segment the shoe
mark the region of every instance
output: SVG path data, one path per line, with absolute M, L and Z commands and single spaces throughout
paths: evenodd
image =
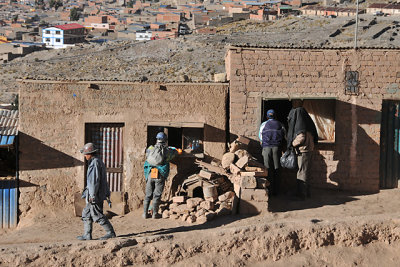
M 92 240 L 92 223 L 93 225 L 92 221 L 84 221 L 84 234 L 80 236 L 77 236 L 77 239 L 80 240 Z
M 81 236 L 77 236 L 77 239 L 80 240 L 92 240 L 92 239 L 91 235 L 83 235 Z
M 146 212 L 145 211 L 142 215 L 142 218 L 147 219 L 150 217 L 148 213 Z
M 99 239 L 101 240 L 105 240 L 111 238 L 115 238 L 116 236 L 115 232 L 111 224 L 108 219 L 106 219 L 103 224 L 101 224 L 105 231 L 106 231 L 106 235 L 104 235 L 104 236 Z
M 108 233 L 99 239 L 100 240 L 106 240 L 111 238 L 115 238 L 116 236 L 115 232 L 111 232 L 109 233 Z
M 154 219 L 158 219 L 162 218 L 162 215 L 158 213 L 153 213 L 152 218 Z

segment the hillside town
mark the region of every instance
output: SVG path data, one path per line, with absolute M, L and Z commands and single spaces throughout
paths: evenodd
M 390 2 L 327 0 L 262 1 L 258 0 L 163 0 L 159 1 L 119 0 L 95 1 L 71 0 L 0 0 L 0 246 L 0 266 L 295 266 L 398 266 L 400 239 L 400 3 Z
M 37 50 L 65 48 L 81 44 L 85 42 L 104 42 L 108 40 L 132 40 L 137 41 L 171 39 L 190 34 L 216 34 L 217 27 L 237 21 L 247 20 L 260 22 L 277 20 L 292 15 L 296 16 L 352 17 L 356 14 L 372 14 L 378 16 L 388 16 L 400 14 L 400 4 L 389 4 L 373 3 L 357 10 L 355 6 L 345 2 L 325 1 L 321 3 L 310 3 L 299 0 L 277 1 L 242 0 L 228 1 L 202 1 L 196 2 L 180 0 L 173 1 L 169 4 L 162 4 L 160 2 L 132 1 L 65 1 L 53 0 L 49 1 L 0 0 L 0 53 L 3 63 Z

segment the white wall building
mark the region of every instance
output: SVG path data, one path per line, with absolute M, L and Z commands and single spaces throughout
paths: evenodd
M 58 49 L 61 48 L 65 48 L 70 46 L 74 46 L 74 44 L 84 41 L 84 28 L 81 24 L 73 23 L 71 24 L 59 25 L 52 27 L 46 28 L 42 30 L 42 42 L 46 44 L 46 47 Z
M 144 31 L 142 32 L 136 32 L 136 40 L 141 41 L 147 40 L 151 40 L 152 34 L 152 32 L 150 31 Z

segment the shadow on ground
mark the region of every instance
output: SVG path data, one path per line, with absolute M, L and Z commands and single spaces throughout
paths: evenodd
M 236 214 L 238 215 L 234 215 L 224 216 L 218 217 L 212 221 L 207 222 L 203 224 L 194 225 L 186 226 L 181 226 L 169 228 L 163 228 L 155 230 L 145 231 L 136 233 L 132 233 L 123 235 L 119 235 L 118 237 L 128 237 L 144 235 L 153 234 L 158 235 L 167 234 L 171 234 L 175 233 L 192 231 L 197 230 L 203 230 L 215 228 L 222 226 L 224 226 L 239 220 L 246 218 L 252 217 L 253 216 L 246 215 L 242 215 Z
M 328 189 L 312 189 L 311 193 L 311 197 L 304 200 L 298 200 L 292 197 L 292 195 L 290 192 L 278 196 L 274 196 L 270 197 L 269 202 L 269 212 L 284 212 L 298 210 L 312 209 L 330 205 L 341 205 L 350 202 L 358 200 L 357 196 L 370 194 L 372 193 L 355 193 L 343 191 Z

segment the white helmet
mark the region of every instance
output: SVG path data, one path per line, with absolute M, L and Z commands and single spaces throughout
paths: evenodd
M 79 151 L 85 155 L 89 154 L 93 154 L 93 153 L 97 152 L 97 150 L 94 145 L 93 143 L 86 143 L 82 149 Z

